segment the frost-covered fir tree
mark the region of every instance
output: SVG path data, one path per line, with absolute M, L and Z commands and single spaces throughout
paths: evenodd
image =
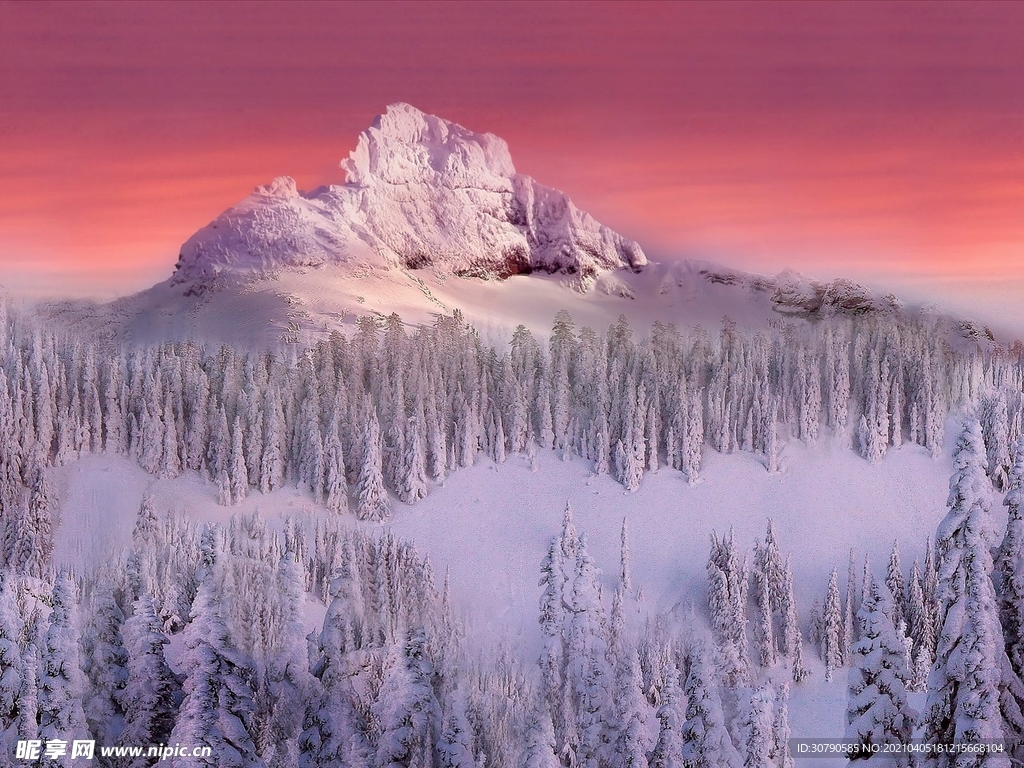
M 739 768 L 743 763 L 729 735 L 721 699 L 718 693 L 718 681 L 715 676 L 708 651 L 702 643 L 698 643 L 690 652 L 689 669 L 684 686 L 684 693 L 686 702 L 685 721 L 682 731 L 683 746 L 682 750 L 683 766 L 695 768 Z
M 748 570 L 745 562 L 741 563 L 732 530 L 720 540 L 713 532 L 711 550 L 707 567 L 708 575 L 708 600 L 712 625 L 720 663 L 726 685 L 733 687 L 744 683 L 749 670 L 749 659 L 746 630 L 747 621 L 745 613 Z
M 1009 734 L 1000 705 L 1004 665 L 1001 660 L 1005 652 L 992 580 L 993 563 L 990 550 L 993 534 L 988 498 L 990 484 L 985 472 L 986 456 L 979 423 L 974 419 L 967 419 L 954 449 L 947 514 L 937 531 L 938 587 L 937 599 L 941 621 L 936 657 L 928 683 L 928 694 L 924 716 L 926 739 L 942 743 L 971 743 L 986 739 L 1004 740 Z M 957 766 L 1009 766 L 1005 756 L 976 755 L 957 757 Z M 952 757 L 935 755 L 930 758 L 930 765 L 952 764 Z
M 124 716 L 124 693 L 127 682 L 127 654 L 122 636 L 123 614 L 114 597 L 112 584 L 108 582 L 95 586 L 91 602 L 91 615 L 82 640 L 82 652 L 83 668 L 88 684 L 88 693 L 83 702 L 86 716 L 92 731 L 103 744 L 113 744 L 117 742 L 119 725 Z
M 628 595 L 632 593 L 632 580 L 630 564 L 630 559 L 629 536 L 627 518 L 623 518 L 620 539 L 620 585 L 623 592 Z
M 285 474 L 284 442 L 285 438 L 285 419 L 279 394 L 275 388 L 268 388 L 264 400 L 263 415 L 264 419 L 263 432 L 263 448 L 260 460 L 259 487 L 262 493 L 267 494 L 283 486 Z
M 125 727 L 120 739 L 122 744 L 129 745 L 166 743 L 170 737 L 181 695 L 179 683 L 166 661 L 164 649 L 169 640 L 163 631 L 161 622 L 157 615 L 155 601 L 149 596 L 143 596 L 133 605 L 133 614 L 125 621 L 123 633 L 127 656 L 126 672 L 127 678 L 123 696 Z M 131 763 L 131 768 L 142 768 L 149 765 L 149 760 L 142 758 Z
M 898 626 L 902 622 L 906 625 L 905 607 L 906 597 L 906 588 L 903 576 L 898 542 L 894 542 L 888 566 L 885 583 L 892 597 L 891 604 L 892 613 L 890 618 L 894 626 Z
M 703 446 L 705 437 L 703 413 L 704 405 L 704 399 L 702 391 L 692 395 L 689 401 L 688 416 L 680 461 L 684 476 L 689 484 L 693 485 L 698 481 L 700 469 L 702 464 Z
M 834 670 L 843 666 L 845 662 L 842 652 L 842 620 L 840 612 L 840 599 L 837 570 L 833 569 L 829 583 L 824 606 L 822 636 L 822 657 L 825 664 L 825 679 L 831 681 Z
M 22 694 L 24 667 L 20 649 L 20 645 L 24 622 L 18 611 L 15 595 L 15 578 L 12 572 L 0 569 L 0 743 L 9 744 L 18 739 L 18 719 L 19 709 L 22 705 Z
M 935 643 L 934 624 L 930 607 L 926 606 L 919 567 L 916 560 L 912 565 L 908 586 L 907 617 L 908 634 L 912 641 L 912 653 L 913 665 L 909 690 L 916 692 L 926 691 L 927 679 L 932 662 Z
M 553 537 L 541 566 L 541 578 L 539 586 L 543 587 L 540 603 L 540 626 L 543 642 L 540 661 L 541 683 L 556 734 L 565 742 L 570 715 L 563 707 L 565 684 L 567 606 L 569 597 L 567 577 L 575 566 L 576 534 L 572 521 L 572 507 L 567 503 L 561 536 Z
M 244 452 L 244 442 L 242 416 L 240 415 L 235 418 L 231 436 L 231 448 L 229 458 L 230 498 L 232 504 L 238 504 L 243 501 L 247 493 L 249 483 Z
M 775 710 L 773 727 L 774 731 L 774 748 L 772 756 L 779 768 L 796 768 L 789 743 L 791 736 L 788 705 L 789 699 L 789 683 L 783 683 L 776 693 L 775 702 Z
M 39 709 L 40 680 L 39 675 L 42 663 L 39 649 L 35 642 L 29 642 L 22 655 L 21 662 L 22 669 L 21 688 L 18 698 L 18 710 L 16 720 L 16 727 L 9 730 L 16 730 L 18 738 L 24 740 L 38 739 L 40 736 Z
M 567 632 L 566 665 L 566 690 L 576 701 L 574 735 L 579 738 L 577 757 L 580 768 L 597 768 L 600 764 L 606 735 L 604 714 L 611 701 L 613 678 L 608 664 L 604 625 L 604 610 L 600 599 L 599 573 L 587 550 L 585 535 L 581 535 L 578 542 L 573 575 L 568 595 L 569 617 Z
M 53 583 L 52 608 L 41 642 L 38 675 L 38 711 L 39 737 L 45 741 L 86 739 L 90 736 L 82 705 L 84 682 L 79 659 L 79 640 L 75 615 L 75 588 L 70 576 L 62 571 Z M 71 767 L 73 763 L 69 753 L 55 761 L 55 765 Z
M 618 733 L 612 748 L 612 764 L 626 768 L 648 768 L 647 753 L 652 745 L 648 743 L 647 731 L 650 718 L 650 706 L 643 695 L 639 661 L 636 650 L 624 648 L 621 656 L 616 661 L 613 706 L 615 714 L 613 724 Z
M 991 391 L 981 398 L 980 416 L 983 439 L 986 448 L 987 472 L 997 490 L 1007 489 L 1009 473 L 1011 468 L 1009 421 L 1006 399 L 1002 392 Z
M 380 695 L 373 708 L 381 730 L 376 753 L 375 768 L 415 768 L 432 766 L 434 748 L 439 736 L 436 731 L 440 718 L 440 708 L 431 686 L 432 666 L 424 653 L 426 638 L 422 631 L 414 629 L 409 631 L 405 644 L 393 646 L 389 654 L 384 678 L 381 684 Z
M 891 621 L 892 599 L 885 585 L 873 582 L 868 596 L 859 609 L 858 616 L 860 639 L 854 644 L 850 664 L 846 738 L 863 745 L 903 744 L 908 742 L 914 727 L 916 714 L 908 705 L 907 688 L 909 673 L 906 664 L 903 640 Z M 904 765 L 909 764 L 904 754 L 897 757 L 897 764 Z
M 465 705 L 458 693 L 444 717 L 440 737 L 436 747 L 439 768 L 476 768 L 477 764 L 473 754 L 472 730 L 465 711 Z
M 555 753 L 556 744 L 552 721 L 545 705 L 541 704 L 539 708 L 540 712 L 532 717 L 527 727 L 525 741 L 525 753 L 523 757 L 524 768 L 561 768 L 561 764 Z
M 1006 528 L 996 563 L 996 574 L 999 586 L 998 598 L 1007 654 L 1012 667 L 1018 676 L 1024 675 L 1024 437 L 1016 445 L 1014 458 L 1008 480 L 1008 491 L 1004 500 L 1008 515 Z
M 42 579 L 48 569 L 53 548 L 53 531 L 56 513 L 51 500 L 52 495 L 43 470 L 37 468 L 31 472 L 30 486 L 27 494 L 19 494 L 18 501 L 20 508 L 12 519 L 8 520 L 8 566 L 20 573 Z
M 738 724 L 739 731 L 741 735 L 744 768 L 780 768 L 775 758 L 775 697 L 770 687 L 764 685 L 751 691 L 742 709 Z
M 775 665 L 777 659 L 771 603 L 771 595 L 766 576 L 762 570 L 755 569 L 754 578 L 757 612 L 754 627 L 754 634 L 759 663 L 762 667 L 769 668 Z
M 679 683 L 679 670 L 670 659 L 666 664 L 662 676 L 661 702 L 657 712 L 659 724 L 658 738 L 649 762 L 650 768 L 683 768 L 684 728 L 686 717 L 686 701 Z
M 166 478 L 175 478 L 181 473 L 180 444 L 176 423 L 170 400 L 164 403 L 163 418 L 164 430 L 162 452 L 159 471 L 160 476 Z
M 182 661 L 184 675 L 184 696 L 171 736 L 171 742 L 211 748 L 211 757 L 172 757 L 168 764 L 173 768 L 264 768 L 265 764 L 258 756 L 253 736 L 253 714 L 255 710 L 251 681 L 255 668 L 254 662 L 231 643 L 212 571 L 203 578 L 193 603 L 191 619 L 185 630 L 185 650 Z
M 803 655 L 803 640 L 798 618 L 793 583 L 791 556 L 786 560 L 783 605 L 782 633 L 785 640 L 785 650 L 791 660 L 792 681 L 800 683 L 811 674 L 804 664 Z
M 358 702 L 349 683 L 359 661 L 353 653 L 368 643 L 364 635 L 364 608 L 353 544 L 346 540 L 343 550 L 340 569 L 331 581 L 330 588 L 331 599 L 321 632 L 310 641 L 310 671 L 317 679 L 308 701 L 299 743 L 303 768 L 318 768 L 325 766 L 373 765 L 373 758 L 364 720 L 357 710 Z
M 325 480 L 326 486 L 325 505 L 331 512 L 343 513 L 348 511 L 348 488 L 346 480 L 346 471 L 342 444 L 337 427 L 332 427 L 328 432 L 326 444 L 326 465 Z
M 282 600 L 281 625 L 275 635 L 275 642 L 267 642 L 263 651 L 267 656 L 264 666 L 266 693 L 270 701 L 269 711 L 262 713 L 267 721 L 265 728 L 262 756 L 268 765 L 283 768 L 295 768 L 298 764 L 298 738 L 302 725 L 303 707 L 309 697 L 310 682 L 309 661 L 304 620 L 306 605 L 305 576 L 292 551 L 287 550 L 279 562 L 275 581 Z
M 409 419 L 405 429 L 405 438 L 404 455 L 401 462 L 401 475 L 399 483 L 399 499 L 411 504 L 427 495 L 426 455 L 424 448 L 423 424 L 424 419 L 421 413 L 420 418 L 413 418 Z
M 853 550 L 851 549 L 845 602 L 843 606 L 844 610 L 841 648 L 844 662 L 849 659 L 852 651 L 852 645 L 855 640 L 855 599 L 863 600 L 866 595 L 867 587 L 871 579 L 866 557 L 865 562 L 863 588 L 858 591 L 858 583 L 856 577 L 855 563 Z
M 384 521 L 390 516 L 390 501 L 383 482 L 380 430 L 376 414 L 371 412 L 365 426 L 362 445 L 362 460 L 356 485 L 356 493 L 357 499 L 356 514 L 362 520 Z

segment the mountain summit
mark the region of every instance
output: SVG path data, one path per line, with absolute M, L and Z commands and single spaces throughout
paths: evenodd
M 225 271 L 275 272 L 283 268 L 340 264 L 399 267 L 412 271 L 427 268 L 464 277 L 502 279 L 512 275 L 539 272 L 570 276 L 572 286 L 585 291 L 603 271 L 627 268 L 638 272 L 648 263 L 642 249 L 577 208 L 567 196 L 515 171 L 506 143 L 497 136 L 473 131 L 405 104 L 393 104 L 360 135 L 356 149 L 341 164 L 348 178 L 345 185 L 322 187 L 308 194 L 299 192 L 293 179 L 284 176 L 256 189 L 253 194 L 192 236 L 183 246 L 172 283 L 203 282 Z

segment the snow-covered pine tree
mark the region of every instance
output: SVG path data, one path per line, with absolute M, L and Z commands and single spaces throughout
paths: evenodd
M 901 565 L 898 541 L 893 544 L 887 571 L 885 582 L 892 598 L 890 605 L 892 612 L 890 619 L 894 626 L 899 626 L 901 622 L 906 626 L 905 604 L 906 600 L 906 589 Z
M 810 671 L 804 666 L 803 655 L 803 641 L 798 618 L 794 590 L 791 557 L 787 557 L 785 568 L 785 581 L 782 604 L 782 633 L 785 643 L 784 651 L 790 658 L 792 662 L 791 668 L 793 681 L 798 683 L 809 677 Z
M 1004 500 L 1008 515 L 1006 529 L 995 564 L 998 583 L 998 595 L 1000 615 L 1008 658 L 1018 676 L 1024 675 L 1024 438 L 1016 444 L 1014 460 L 1008 478 L 1008 491 Z
M 718 691 L 718 681 L 713 671 L 709 652 L 703 643 L 698 642 L 689 651 L 689 669 L 684 686 L 684 692 L 686 704 L 684 724 L 682 728 L 682 765 L 688 768 L 737 768 L 743 764 L 728 732 L 722 703 Z
M 57 512 L 52 501 L 52 493 L 44 471 L 37 467 L 27 471 L 29 486 L 27 493 L 18 488 L 12 489 L 8 503 L 13 504 L 14 513 L 7 516 L 6 546 L 7 566 L 22 574 L 42 579 L 49 568 L 53 547 L 53 530 L 57 521 Z
M 422 630 L 412 629 L 403 644 L 392 646 L 378 700 L 373 705 L 374 715 L 380 724 L 380 735 L 377 746 L 375 768 L 407 768 L 432 766 L 434 749 L 439 736 L 436 732 L 440 719 L 440 708 L 431 686 L 432 666 L 424 653 L 426 638 Z
M 853 646 L 850 667 L 846 738 L 863 745 L 905 744 L 909 741 L 915 723 L 916 713 L 909 707 L 906 688 L 910 673 L 906 665 L 903 641 L 892 622 L 892 599 L 886 586 L 873 581 L 868 597 L 859 608 L 858 617 L 860 638 Z M 908 755 L 899 754 L 895 757 L 896 765 L 909 765 Z
M 997 490 L 1006 490 L 1011 466 L 1008 411 L 1005 395 L 999 391 L 990 391 L 981 398 L 980 411 L 982 433 L 986 451 L 988 474 Z
M 979 422 L 968 417 L 955 447 L 947 514 L 937 531 L 938 599 L 942 629 L 938 638 L 936 659 L 928 682 L 928 694 L 924 716 L 925 738 L 938 743 L 972 743 L 986 739 L 1005 740 L 1009 734 L 1000 705 L 1004 665 L 1000 659 L 1005 653 L 992 580 L 991 519 L 988 502 L 990 484 L 985 472 L 986 457 Z M 976 754 L 968 757 L 958 756 L 958 765 L 1009 766 L 1006 756 Z M 932 765 L 947 765 L 949 757 L 934 755 L 927 762 Z
M 576 547 L 574 571 L 568 594 L 569 615 L 566 655 L 566 690 L 576 701 L 574 734 L 579 736 L 578 765 L 582 768 L 596 768 L 600 763 L 606 736 L 603 714 L 611 701 L 613 679 L 607 660 L 607 644 L 605 640 L 605 616 L 600 596 L 599 573 L 587 550 L 585 534 L 581 534 Z
M 525 753 L 523 757 L 524 768 L 561 768 L 561 764 L 555 753 L 555 736 L 551 718 L 546 706 L 542 703 L 538 704 L 539 713 L 533 715 L 527 727 L 525 741 Z
M 540 626 L 543 639 L 543 647 L 539 663 L 541 674 L 541 684 L 554 726 L 564 739 L 566 721 L 561 705 L 563 700 L 565 664 L 565 641 L 563 632 L 566 622 L 566 605 L 567 601 L 565 567 L 563 556 L 563 544 L 559 537 L 553 537 L 547 553 L 541 565 L 541 576 L 540 585 L 543 589 L 540 605 Z M 566 514 L 571 515 L 568 506 Z
M 230 479 L 230 496 L 232 505 L 237 504 L 244 500 L 248 490 L 249 482 L 244 452 L 243 420 L 241 414 L 235 418 L 231 436 L 231 451 L 230 449 L 228 475 Z
M 858 584 L 856 576 L 855 562 L 853 550 L 851 548 L 850 555 L 848 577 L 844 607 L 841 648 L 844 663 L 849 660 L 852 650 L 852 646 L 855 641 L 855 602 L 858 598 L 862 600 L 864 596 L 864 592 L 858 589 Z M 865 561 L 865 579 L 869 579 L 869 574 L 866 568 L 867 559 Z M 859 596 L 858 591 L 862 592 Z
M 383 482 L 380 431 L 376 413 L 371 410 L 364 430 L 362 449 L 362 461 L 356 486 L 357 505 L 356 514 L 362 520 L 384 521 L 390 516 L 390 501 Z
M 791 736 L 788 705 L 789 701 L 789 683 L 783 683 L 776 693 L 773 727 L 774 747 L 772 756 L 779 768 L 794 768 L 795 764 L 789 743 Z
M 22 705 L 22 695 L 24 668 L 20 648 L 24 622 L 18 611 L 15 595 L 15 577 L 12 571 L 0 570 L 0 744 L 9 744 L 18 739 L 18 721 L 19 709 Z
M 296 437 L 298 444 L 297 466 L 299 485 L 310 492 L 317 501 L 322 501 L 325 469 L 324 446 L 320 424 L 319 399 L 311 391 L 303 400 L 300 410 L 298 427 Z
M 835 670 L 843 666 L 845 661 L 842 654 L 842 619 L 840 611 L 840 598 L 837 569 L 833 569 L 830 579 L 824 605 L 822 639 L 822 657 L 825 664 L 825 680 L 830 681 Z
M 926 607 L 922 585 L 922 579 L 916 559 L 912 565 L 908 585 L 907 616 L 907 632 L 912 641 L 912 654 L 913 664 L 910 683 L 907 689 L 913 692 L 922 692 L 926 690 L 927 680 L 933 658 L 933 651 L 935 643 L 934 630 L 934 623 L 931 617 L 931 611 Z
M 330 601 L 321 632 L 309 641 L 309 671 L 318 678 L 310 693 L 299 742 L 302 768 L 318 768 L 322 766 L 373 765 L 373 758 L 365 723 L 365 713 L 360 714 L 350 680 L 358 660 L 351 654 L 370 642 L 364 631 L 364 607 L 354 544 L 347 539 L 343 545 L 340 568 L 330 583 Z
M 775 698 L 772 689 L 766 684 L 752 690 L 743 706 L 738 724 L 743 744 L 743 768 L 780 768 L 775 758 Z
M 773 667 L 777 661 L 770 590 L 767 577 L 763 570 L 755 567 L 753 578 L 754 582 L 757 611 L 757 615 L 754 626 L 754 634 L 758 655 L 758 660 L 761 666 L 767 668 Z
M 304 619 L 306 596 L 304 573 L 291 550 L 287 550 L 277 566 L 276 583 L 282 602 L 281 626 L 275 636 L 275 642 L 264 643 L 265 647 L 261 649 L 267 656 L 265 667 L 266 686 L 270 701 L 269 711 L 263 713 L 267 719 L 263 757 L 267 764 L 282 768 L 295 768 L 299 762 L 298 739 L 302 724 L 303 709 L 310 690 L 309 656 L 306 639 Z
M 128 678 L 127 667 L 128 658 L 122 637 L 123 614 L 114 597 L 113 586 L 110 580 L 105 580 L 94 587 L 91 603 L 91 614 L 82 639 L 82 665 L 88 684 L 88 692 L 83 701 L 85 713 L 91 730 L 102 744 L 116 744 L 119 736 L 118 730 L 126 711 L 124 707 L 124 693 Z
M 211 412 L 209 441 L 206 453 L 207 459 L 207 469 L 209 477 L 219 483 L 222 476 L 228 476 L 231 445 L 231 436 L 226 412 L 222 403 L 218 407 L 211 398 L 210 405 Z
M 456 691 L 442 721 L 441 734 L 436 747 L 439 768 L 478 768 L 473 753 L 473 736 L 471 727 L 467 717 L 465 703 L 460 692 Z
M 122 698 L 126 722 L 120 739 L 122 744 L 129 745 L 166 743 L 171 735 L 180 698 L 180 685 L 165 659 L 164 648 L 169 642 L 156 612 L 156 604 L 148 594 L 134 603 L 132 616 L 125 621 L 123 634 L 127 655 L 126 671 L 127 679 Z M 144 768 L 149 765 L 149 759 L 141 758 L 130 763 L 131 768 Z
M 38 711 L 39 737 L 45 741 L 85 739 L 90 737 L 83 706 L 84 683 L 79 660 L 79 637 L 74 616 L 76 603 L 74 582 L 66 572 L 61 572 L 53 582 L 52 609 L 41 643 L 38 676 Z M 53 765 L 70 768 L 73 762 L 69 754 L 57 758 Z
M 166 478 L 175 478 L 181 473 L 180 448 L 180 441 L 170 399 L 164 403 L 163 416 L 164 429 L 163 434 L 163 442 L 159 472 L 160 476 Z
M 725 684 L 731 687 L 741 685 L 745 680 L 749 670 L 749 658 L 746 629 L 747 621 L 745 613 L 748 570 L 745 561 L 741 564 L 732 529 L 720 540 L 713 531 L 710 557 L 707 565 L 708 577 L 708 599 L 712 626 Z
M 22 672 L 21 681 L 21 688 L 18 698 L 18 710 L 16 720 L 16 726 L 17 738 L 24 740 L 38 739 L 40 735 L 39 710 L 39 698 L 40 672 L 42 665 L 39 648 L 35 642 L 29 642 L 22 654 L 21 661 Z M 29 632 L 30 636 L 38 637 L 39 632 Z
M 406 425 L 404 446 L 405 452 L 401 464 L 401 476 L 399 486 L 399 498 L 407 503 L 411 504 L 427 495 L 426 455 L 424 448 L 423 424 L 424 418 L 421 407 L 419 416 L 409 419 Z
M 255 668 L 254 662 L 231 644 L 220 600 L 216 590 L 213 571 L 207 571 L 199 586 L 193 605 L 191 619 L 185 630 L 185 649 L 182 664 L 185 675 L 184 695 L 171 736 L 171 742 L 211 748 L 211 756 L 206 758 L 172 757 L 168 763 L 171 768 L 265 768 L 263 761 L 258 757 L 252 731 L 252 719 L 255 709 L 251 681 Z
M 611 702 L 615 717 L 607 730 L 617 732 L 611 752 L 612 756 L 611 764 L 625 768 L 648 768 L 647 752 L 654 745 L 649 743 L 647 735 L 650 718 L 650 706 L 643 695 L 639 660 L 636 650 L 631 646 L 623 648 L 622 656 L 615 660 L 614 693 Z
M 259 487 L 262 493 L 267 494 L 283 486 L 285 474 L 284 444 L 285 440 L 285 419 L 280 398 L 276 388 L 269 387 L 264 397 L 263 414 L 264 421 L 263 432 L 263 446 L 260 462 Z
M 659 724 L 658 739 L 649 761 L 650 768 L 683 768 L 684 727 L 686 720 L 686 700 L 679 683 L 679 671 L 675 663 L 670 660 L 666 664 L 662 675 L 663 685 L 660 695 L 661 701 L 657 713 Z
M 692 394 L 688 403 L 688 415 L 680 458 L 682 471 L 688 483 L 693 486 L 698 480 L 702 462 L 703 448 L 705 436 L 703 415 L 704 405 L 704 395 L 702 390 Z
M 341 420 L 340 409 L 336 405 L 335 412 L 331 424 L 328 429 L 325 441 L 325 505 L 330 511 L 341 514 L 348 511 L 348 491 L 344 452 L 340 434 L 341 428 Z
M 778 472 L 780 468 L 780 459 L 781 447 L 778 426 L 779 398 L 771 398 L 768 407 L 764 410 L 762 429 L 766 467 L 768 472 L 773 473 Z
M 629 538 L 627 518 L 623 517 L 620 539 L 620 586 L 624 593 L 628 595 L 633 591 L 630 563 L 630 557 Z

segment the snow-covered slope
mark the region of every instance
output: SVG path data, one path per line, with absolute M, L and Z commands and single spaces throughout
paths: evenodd
M 46 314 L 80 330 L 118 340 L 146 342 L 185 337 L 246 346 L 274 346 L 284 341 L 309 342 L 361 315 L 399 313 L 408 324 L 430 322 L 436 314 L 460 309 L 475 326 L 503 341 L 520 322 L 542 332 L 559 309 L 568 309 L 579 322 L 601 328 L 622 313 L 640 328 L 657 321 L 687 325 L 719 322 L 725 314 L 744 325 L 762 326 L 773 317 L 805 318 L 907 311 L 893 295 L 878 295 L 848 280 L 821 283 L 789 270 L 770 278 L 701 262 L 648 263 L 640 246 L 602 225 L 575 206 L 567 196 L 515 171 L 506 143 L 494 135 L 477 133 L 402 103 L 389 107 L 360 137 L 355 151 L 343 163 L 348 183 L 301 193 L 286 176 L 264 186 L 193 235 L 184 245 L 172 278 L 141 293 L 106 304 L 59 302 L 43 306 Z M 984 339 L 984 328 L 966 327 L 959 333 Z

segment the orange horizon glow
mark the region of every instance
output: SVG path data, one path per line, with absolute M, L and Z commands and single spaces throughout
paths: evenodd
M 986 297 L 992 286 L 1018 285 L 1024 262 L 1024 7 L 1016 4 L 605 3 L 581 4 L 72 3 L 0 5 L 0 283 L 27 293 L 108 296 L 136 291 L 170 275 L 181 242 L 225 209 L 277 175 L 292 175 L 303 189 L 344 181 L 337 164 L 354 147 L 357 136 L 387 104 L 399 100 L 507 140 L 518 170 L 569 193 L 578 206 L 642 245 L 652 259 L 703 258 L 770 274 L 788 266 L 815 276 L 845 275 L 880 284 Z

